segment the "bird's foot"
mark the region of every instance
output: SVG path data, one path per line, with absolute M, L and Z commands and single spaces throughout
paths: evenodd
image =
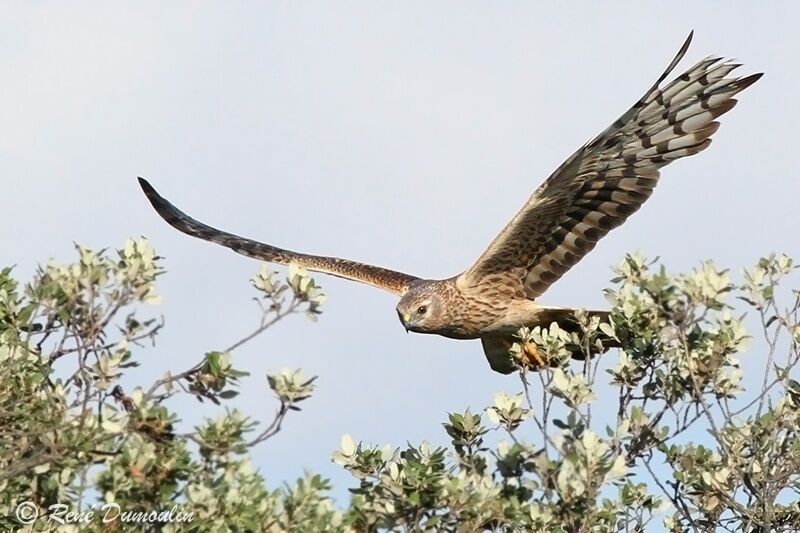
M 522 345 L 522 352 L 525 356 L 526 360 L 525 362 L 534 370 L 540 370 L 548 366 L 538 347 L 532 342 L 527 342 Z
M 535 343 L 528 341 L 529 342 L 520 343 L 521 350 L 520 357 L 522 364 L 534 371 L 540 371 L 548 366 L 547 362 Z M 506 345 L 506 349 L 511 350 L 515 343 L 510 340 L 503 340 L 504 344 Z

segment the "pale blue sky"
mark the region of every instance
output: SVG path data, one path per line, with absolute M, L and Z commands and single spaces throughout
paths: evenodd
M 251 330 L 258 318 L 248 281 L 259 263 L 174 232 L 157 217 L 136 186 L 136 175 L 146 176 L 164 195 L 201 221 L 292 249 L 351 257 L 426 277 L 447 277 L 467 267 L 534 189 L 570 153 L 609 124 L 649 87 L 693 28 L 696 38 L 680 69 L 711 53 L 733 56 L 745 63 L 741 73 L 766 72 L 765 77 L 742 95 L 740 105 L 726 117 L 712 147 L 701 155 L 669 166 L 652 200 L 549 291 L 543 301 L 553 305 L 602 306 L 611 266 L 632 249 L 660 256 L 671 269 L 687 269 L 710 257 L 737 270 L 773 249 L 800 257 L 797 229 L 798 186 L 795 139 L 800 113 L 797 102 L 800 4 L 727 2 L 613 3 L 453 2 L 224 3 L 220 2 L 52 3 L 5 2 L 0 23 L 0 119 L 0 166 L 4 187 L 1 264 L 17 263 L 20 275 L 29 275 L 37 261 L 71 259 L 73 240 L 93 247 L 120 246 L 128 236 L 146 235 L 165 259 L 168 272 L 159 283 L 167 325 L 156 347 L 136 354 L 150 377 L 186 368 L 208 350 L 222 348 Z M 486 406 L 498 389 L 519 390 L 519 381 L 490 372 L 478 343 L 405 334 L 394 311 L 395 297 L 365 286 L 317 276 L 330 298 L 317 325 L 299 317 L 286 321 L 236 354 L 237 365 L 253 373 L 232 405 L 263 419 L 271 418 L 274 403 L 263 376 L 269 370 L 299 366 L 319 376 L 317 394 L 277 437 L 256 449 L 253 457 L 273 487 L 312 468 L 342 485 L 351 481 L 328 458 L 345 432 L 365 441 L 398 445 L 423 439 L 447 442 L 440 425 L 446 412 Z M 192 400 L 174 404 L 189 423 L 218 409 Z

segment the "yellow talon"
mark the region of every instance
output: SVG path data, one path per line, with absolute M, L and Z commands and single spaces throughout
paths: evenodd
M 527 362 L 532 369 L 537 370 L 545 368 L 547 364 L 544 358 L 536 345 L 532 342 L 528 342 L 523 345 L 523 352 L 527 358 Z
M 526 342 L 522 347 L 522 355 L 524 356 L 523 363 L 533 370 L 538 371 L 548 366 L 545 359 L 536 345 L 532 342 Z M 502 339 L 503 344 L 505 345 L 507 350 L 511 350 L 515 342 L 506 339 Z

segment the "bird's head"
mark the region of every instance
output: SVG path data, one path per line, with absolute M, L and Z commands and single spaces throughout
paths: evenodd
M 396 308 L 400 320 L 406 330 L 421 333 L 436 333 L 442 326 L 445 313 L 442 296 L 436 282 L 421 280 L 411 285 L 408 290 L 401 298 Z

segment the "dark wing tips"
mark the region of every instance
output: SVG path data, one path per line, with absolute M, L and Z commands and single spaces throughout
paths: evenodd
M 735 81 L 731 85 L 735 87 L 738 93 L 739 92 L 747 88 L 763 77 L 764 73 L 760 72 L 761 73 L 755 73 Z
M 694 29 L 692 29 L 681 47 L 677 55 L 680 58 L 682 58 L 688 50 L 690 46 L 693 39 L 694 33 Z
M 137 177 L 139 184 L 146 196 L 157 213 L 169 224 L 180 231 L 193 236 L 198 236 L 202 238 L 206 238 L 205 233 L 216 231 L 212 228 L 191 218 L 181 211 L 160 195 L 150 183 L 142 177 Z
M 688 36 L 679 50 L 669 65 L 655 83 L 648 93 L 659 86 L 675 68 L 685 55 L 689 48 L 693 38 L 694 30 L 691 30 Z
M 171 210 L 168 208 L 173 207 L 164 198 L 160 196 L 153 186 L 145 179 L 139 176 L 137 180 L 144 193 L 154 208 L 163 218 L 168 219 L 167 215 Z
M 146 179 L 142 177 L 137 177 L 138 183 L 145 193 L 145 194 L 149 196 L 153 194 L 157 195 L 156 191 Z
M 168 207 L 172 207 L 155 189 L 145 178 L 139 177 L 137 179 L 141 188 L 150 202 L 159 214 L 164 215 L 162 211 Z

